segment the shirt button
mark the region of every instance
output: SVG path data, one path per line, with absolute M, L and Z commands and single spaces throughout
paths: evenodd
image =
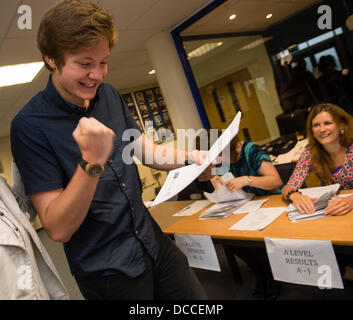
M 136 235 L 139 235 L 139 231 L 137 229 L 135 232 Z
M 124 189 L 126 186 L 126 184 L 124 182 L 121 184 Z

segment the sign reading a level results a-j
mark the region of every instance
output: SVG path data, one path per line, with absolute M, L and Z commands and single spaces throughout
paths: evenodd
M 343 289 L 343 284 L 331 241 L 315 240 L 281 239 L 265 238 L 266 248 L 272 271 L 274 279 L 277 280 L 292 283 L 316 286 L 320 288 L 336 288 Z

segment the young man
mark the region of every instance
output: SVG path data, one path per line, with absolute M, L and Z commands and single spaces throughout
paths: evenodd
M 36 95 L 19 113 L 12 122 L 11 135 L 12 152 L 34 206 L 39 214 L 42 224 L 52 239 L 63 243 L 70 268 L 84 297 L 88 299 L 206 299 L 205 293 L 188 264 L 186 258 L 162 232 L 143 204 L 141 187 L 136 165 L 124 162 L 123 151 L 130 141 L 123 141 L 122 136 L 126 129 L 138 129 L 118 92 L 111 86 L 102 82 L 107 73 L 107 62 L 115 40 L 115 32 L 111 15 L 102 8 L 90 2 L 74 0 L 60 2 L 43 16 L 37 35 L 38 45 L 47 68 L 51 73 L 46 89 Z M 142 152 L 140 156 L 142 161 L 163 147 L 155 145 L 146 138 L 143 133 L 133 142 Z M 186 160 L 201 161 L 201 153 L 177 151 L 173 153 L 171 161 L 177 159 L 177 154 L 185 156 Z M 157 169 L 169 170 L 181 166 L 174 164 L 158 164 L 155 160 L 150 166 Z

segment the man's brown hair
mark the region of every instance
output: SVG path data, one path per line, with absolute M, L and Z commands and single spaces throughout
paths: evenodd
M 104 39 L 108 40 L 110 50 L 116 42 L 116 34 L 112 15 L 105 9 L 89 1 L 79 0 L 65 0 L 60 2 L 47 11 L 42 18 L 40 24 L 37 34 L 37 43 L 43 59 L 47 68 L 51 71 L 53 70 L 46 62 L 44 58 L 46 56 L 54 59 L 59 70 L 65 64 L 64 55 L 67 52 L 73 52 L 83 47 L 89 47 L 94 46 Z

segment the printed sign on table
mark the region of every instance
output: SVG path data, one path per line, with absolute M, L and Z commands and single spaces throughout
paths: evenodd
M 178 234 L 174 234 L 176 244 L 180 249 L 186 256 L 188 260 L 190 266 L 192 267 L 221 272 L 220 267 L 217 255 L 214 247 L 213 242 L 211 237 L 207 235 Z
M 316 286 L 321 289 L 328 288 L 326 289 L 336 288 L 343 289 L 343 284 L 335 255 L 331 241 L 321 240 L 310 240 L 265 238 L 265 244 L 274 279 L 277 280 L 292 283 Z

